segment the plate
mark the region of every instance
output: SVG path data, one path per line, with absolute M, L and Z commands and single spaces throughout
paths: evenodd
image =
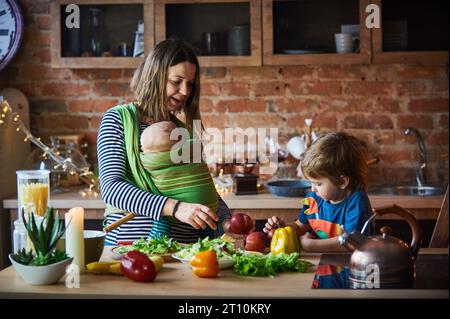
M 223 258 L 218 260 L 219 268 L 220 270 L 227 269 L 233 267 L 234 263 L 234 261 L 230 258 Z M 178 256 L 176 255 L 178 254 L 174 254 L 173 253 L 172 258 L 181 262 L 187 267 L 191 268 L 190 262 L 190 258 L 182 258 Z
M 324 53 L 320 51 L 308 50 L 283 50 L 283 53 L 288 54 L 317 54 Z
M 123 247 L 127 248 L 131 248 L 133 246 L 129 245 L 126 245 L 122 246 L 117 246 L 112 249 L 112 252 L 113 258 L 118 260 L 126 253 L 119 253 L 118 249 Z M 173 256 L 173 252 L 167 252 L 169 253 L 159 254 L 151 254 L 154 256 L 159 256 L 163 258 L 164 260 L 164 262 L 173 262 L 177 261 L 171 256 Z

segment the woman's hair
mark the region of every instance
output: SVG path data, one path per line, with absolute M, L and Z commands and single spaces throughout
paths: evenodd
M 316 140 L 307 151 L 301 161 L 301 168 L 304 175 L 313 178 L 329 178 L 332 183 L 336 185 L 340 185 L 340 176 L 349 176 L 349 184 L 348 188 L 353 191 L 366 190 L 368 185 L 368 166 L 367 162 L 368 154 L 368 148 L 364 142 L 351 135 L 341 132 L 333 132 L 325 135 Z
M 192 131 L 193 120 L 201 120 L 199 108 L 200 84 L 200 74 L 199 63 L 192 47 L 183 41 L 174 39 L 167 39 L 157 44 L 154 49 L 139 66 L 134 73 L 130 86 L 138 101 L 141 116 L 146 116 L 157 122 L 170 120 L 171 116 L 167 106 L 166 88 L 168 71 L 169 67 L 176 65 L 182 62 L 188 62 L 193 64 L 196 68 L 194 83 L 190 95 L 185 103 L 182 107 L 182 110 L 185 114 L 187 127 Z

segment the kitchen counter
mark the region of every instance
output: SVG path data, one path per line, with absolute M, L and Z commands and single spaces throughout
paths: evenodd
M 282 273 L 273 278 L 269 277 L 246 277 L 238 276 L 232 269 L 221 271 L 218 278 L 212 279 L 199 278 L 192 274 L 191 270 L 180 263 L 165 263 L 154 282 L 145 284 L 132 282 L 124 276 L 81 274 L 79 288 L 66 288 L 64 277 L 57 285 L 39 286 L 27 285 L 16 273 L 12 266 L 0 272 L 0 298 L 142 298 L 247 298 L 372 298 L 448 298 L 449 290 L 415 289 L 376 289 L 370 290 L 311 289 L 316 267 L 311 267 L 308 273 Z M 305 254 L 301 256 L 315 265 L 319 264 L 320 254 Z M 420 254 L 432 254 L 443 253 L 448 254 L 448 249 L 421 249 Z
M 236 195 L 232 193 L 228 193 L 222 196 L 223 199 L 231 210 L 293 210 L 298 211 L 301 207 L 301 198 L 278 197 L 267 191 L 263 191 L 256 195 Z M 437 196 L 405 196 L 383 195 L 372 195 L 368 194 L 373 208 L 395 204 L 408 209 L 421 210 L 419 209 L 430 210 L 439 210 L 443 199 L 443 195 Z M 105 207 L 105 203 L 100 197 L 96 198 L 90 198 L 84 197 L 78 192 L 85 187 L 72 188 L 70 192 L 50 195 L 50 206 L 56 209 L 69 209 L 76 206 L 80 206 L 87 210 L 96 210 L 102 212 L 99 214 L 93 214 L 92 217 L 103 217 L 102 211 Z M 3 200 L 4 208 L 12 210 L 17 210 L 17 198 L 14 196 Z M 423 218 L 436 219 L 438 212 L 427 215 L 416 215 L 419 219 Z

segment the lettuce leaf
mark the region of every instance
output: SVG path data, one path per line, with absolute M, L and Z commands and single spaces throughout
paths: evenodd
M 312 264 L 307 261 L 299 259 L 299 253 L 286 254 L 283 253 L 276 255 L 271 254 L 267 255 L 233 255 L 234 265 L 234 271 L 238 274 L 244 276 L 274 276 L 278 273 L 289 271 L 296 272 L 306 272 Z

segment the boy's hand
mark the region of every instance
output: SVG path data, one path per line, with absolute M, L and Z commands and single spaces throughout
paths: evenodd
M 314 241 L 315 240 L 309 232 L 307 232 L 302 236 L 300 236 L 300 244 L 302 249 L 307 251 L 311 249 L 310 244 L 311 246 L 312 241 Z
M 272 216 L 274 217 L 270 217 L 267 221 L 264 228 L 263 229 L 263 233 L 264 231 L 267 235 L 269 233 L 271 229 L 276 228 L 285 227 L 285 222 L 281 219 L 276 216 Z

